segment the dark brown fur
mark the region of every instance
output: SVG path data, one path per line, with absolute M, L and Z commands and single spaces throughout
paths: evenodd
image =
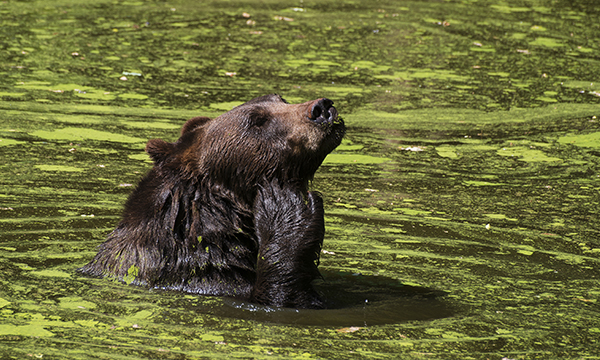
M 121 222 L 100 247 L 96 257 L 79 271 L 94 276 L 108 276 L 130 283 L 199 294 L 232 296 L 267 305 L 316 308 L 324 304 L 310 284 L 319 275 L 317 266 L 324 233 L 322 200 L 318 194 L 307 191 L 308 183 L 326 156 L 341 142 L 345 128 L 330 100 L 324 98 L 293 106 L 277 95 L 267 95 L 250 101 L 214 119 L 199 117 L 191 119 L 183 126 L 180 138 L 174 144 L 155 139 L 149 141 L 145 149 L 156 164 L 141 181 L 127 201 Z

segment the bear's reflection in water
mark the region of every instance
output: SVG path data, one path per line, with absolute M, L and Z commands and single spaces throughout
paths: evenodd
M 322 270 L 323 280 L 315 282 L 315 288 L 322 293 L 327 302 L 327 309 L 320 310 L 279 308 L 259 305 L 228 298 L 224 299 L 224 305 L 209 309 L 208 312 L 220 316 L 274 323 L 323 326 L 368 326 L 400 323 L 409 321 L 430 320 L 454 316 L 454 312 L 450 305 L 443 299 L 446 293 L 428 288 L 404 285 L 400 281 L 380 276 L 368 276 L 348 273 L 330 272 Z

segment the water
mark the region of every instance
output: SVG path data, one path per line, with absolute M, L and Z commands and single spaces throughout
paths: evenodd
M 600 170 L 598 7 L 587 1 L 418 1 L 240 1 L 186 2 L 98 1 L 88 4 L 66 0 L 53 2 L 29 1 L 0 3 L 0 155 L 0 353 L 2 358 L 268 358 L 273 357 L 499 359 L 595 358 L 599 355 Z M 184 121 L 196 115 L 215 116 L 253 97 L 277 91 L 292 103 L 323 96 L 333 99 L 349 127 L 346 141 L 326 159 L 311 187 L 324 193 L 327 231 L 321 263 L 324 280 L 315 284 L 328 298 L 330 309 L 321 311 L 264 308 L 228 299 L 195 296 L 137 287 L 77 275 L 74 270 L 89 261 L 108 232 L 116 225 L 123 204 L 133 185 L 151 165 L 142 148 L 150 137 L 174 141 Z

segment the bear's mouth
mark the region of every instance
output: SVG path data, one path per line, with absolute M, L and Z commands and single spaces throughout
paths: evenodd
M 343 126 L 344 122 L 338 115 L 337 109 L 333 105 L 333 101 L 326 98 L 322 98 L 317 101 L 313 106 L 310 113 L 310 120 L 317 125 L 328 132 L 330 132 L 334 125 L 339 125 Z

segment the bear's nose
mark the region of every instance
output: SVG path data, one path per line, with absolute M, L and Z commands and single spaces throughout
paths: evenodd
M 323 98 L 316 101 L 311 110 L 311 114 L 310 119 L 318 123 L 330 123 L 334 121 L 337 115 L 337 110 L 332 106 L 334 102 L 326 98 Z

